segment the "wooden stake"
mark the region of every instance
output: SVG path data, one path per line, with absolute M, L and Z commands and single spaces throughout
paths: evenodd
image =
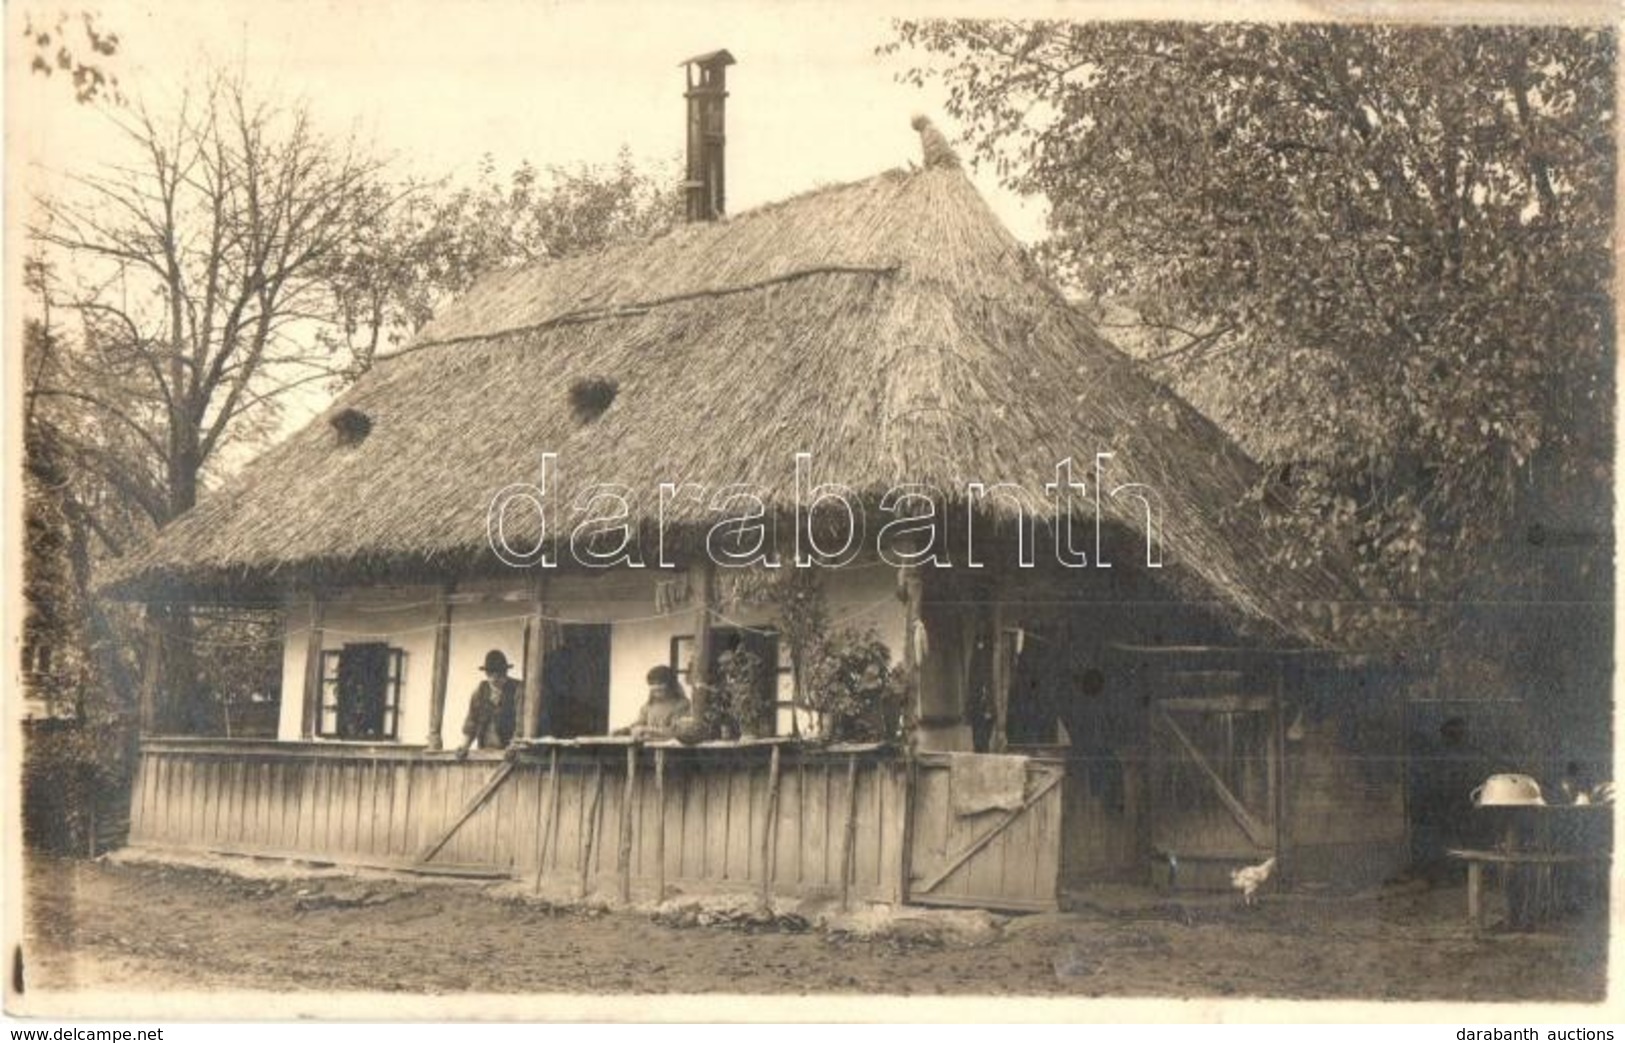
M 552 857 L 555 865 L 558 861 L 557 854 L 562 783 L 556 778 L 551 797 L 549 813 L 549 841 L 548 850 Z M 558 751 L 554 748 L 552 755 L 555 775 L 557 775 Z
M 655 787 L 657 806 L 657 829 L 655 843 L 657 902 L 664 902 L 666 877 L 665 856 L 666 812 L 665 787 L 666 750 L 662 748 L 655 751 Z
M 762 831 L 761 858 L 761 902 L 764 909 L 770 907 L 773 881 L 775 873 L 779 791 L 780 787 L 780 747 L 774 744 L 771 751 L 768 789 L 764 825 Z
M 604 773 L 602 761 L 598 760 L 595 764 L 594 794 L 588 814 L 587 831 L 583 847 L 583 854 L 580 869 L 579 898 L 585 899 L 588 893 L 589 877 L 593 853 L 597 836 L 599 810 L 602 798 Z
M 849 754 L 847 776 L 847 810 L 843 841 L 840 884 L 841 884 L 841 907 L 844 912 L 849 908 L 850 889 L 854 872 L 854 865 L 857 801 L 856 797 L 857 783 L 857 754 Z
M 896 891 L 896 900 L 899 905 L 908 903 L 911 887 L 913 838 L 915 827 L 915 813 L 914 802 L 917 783 L 918 762 L 910 751 L 904 766 L 902 812 L 903 820 L 899 858 L 899 876 Z
M 542 817 L 542 823 L 538 831 L 538 867 L 533 891 L 539 893 L 545 872 L 549 835 L 556 817 L 556 792 L 558 787 L 557 770 L 558 751 L 556 747 L 549 751 L 548 787 L 539 812 Z
M 630 901 L 633 807 L 637 794 L 637 745 L 628 745 L 626 753 L 626 781 L 622 797 L 620 812 L 619 844 L 617 855 L 617 870 L 619 878 L 620 900 L 624 905 Z

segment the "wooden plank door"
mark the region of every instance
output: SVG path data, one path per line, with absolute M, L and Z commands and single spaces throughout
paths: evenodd
M 1275 792 L 1279 776 L 1274 737 L 1277 724 L 1274 701 L 1266 696 L 1205 696 L 1161 699 L 1152 706 L 1151 736 L 1153 768 L 1150 798 L 1153 812 L 1152 845 L 1157 852 L 1183 857 L 1247 859 L 1275 849 L 1277 841 Z
M 1018 910 L 1050 910 L 1057 909 L 1061 853 L 1064 767 L 1059 764 L 993 754 L 921 756 L 912 796 L 912 821 L 908 833 L 909 855 L 908 901 L 928 905 L 969 906 Z M 1026 777 L 1019 805 L 968 813 L 955 802 L 953 762 L 962 757 L 1025 762 Z

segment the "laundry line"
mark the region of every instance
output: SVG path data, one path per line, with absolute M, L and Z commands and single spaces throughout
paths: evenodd
M 634 624 L 686 618 L 692 614 L 686 609 L 667 612 L 603 620 L 564 615 L 526 613 L 460 621 L 455 619 L 446 624 L 453 632 L 463 628 L 497 626 L 510 623 L 524 624 L 539 618 L 544 622 L 562 625 L 599 624 Z M 247 638 L 239 640 L 218 640 L 195 634 L 184 639 L 197 648 L 248 648 L 282 644 L 291 639 L 309 635 L 312 628 L 307 624 L 261 638 Z M 443 624 L 430 622 L 409 627 L 363 630 L 323 625 L 321 633 L 354 638 L 394 638 L 435 632 Z M 840 625 L 865 616 L 895 599 L 887 595 L 832 617 L 832 625 Z M 772 624 L 745 624 L 715 608 L 709 614 L 713 620 L 738 629 L 764 634 L 777 632 Z

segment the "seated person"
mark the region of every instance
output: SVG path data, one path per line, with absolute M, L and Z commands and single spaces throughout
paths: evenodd
M 678 722 L 691 714 L 692 707 L 670 666 L 660 665 L 651 669 L 646 677 L 649 687 L 648 702 L 643 706 L 632 724 L 615 730 L 613 734 L 645 739 L 665 739 L 674 737 L 674 729 Z

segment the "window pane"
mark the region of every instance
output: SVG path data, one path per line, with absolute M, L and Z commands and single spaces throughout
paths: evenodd
M 689 668 L 693 653 L 693 644 L 694 640 L 692 635 L 678 635 L 671 639 L 670 661 L 669 665 L 686 688 L 689 687 L 690 672 Z
M 385 737 L 385 709 L 391 686 L 390 679 L 391 651 L 386 643 L 347 644 L 342 651 L 339 665 L 337 687 L 337 732 L 339 738 L 353 740 L 375 740 Z

